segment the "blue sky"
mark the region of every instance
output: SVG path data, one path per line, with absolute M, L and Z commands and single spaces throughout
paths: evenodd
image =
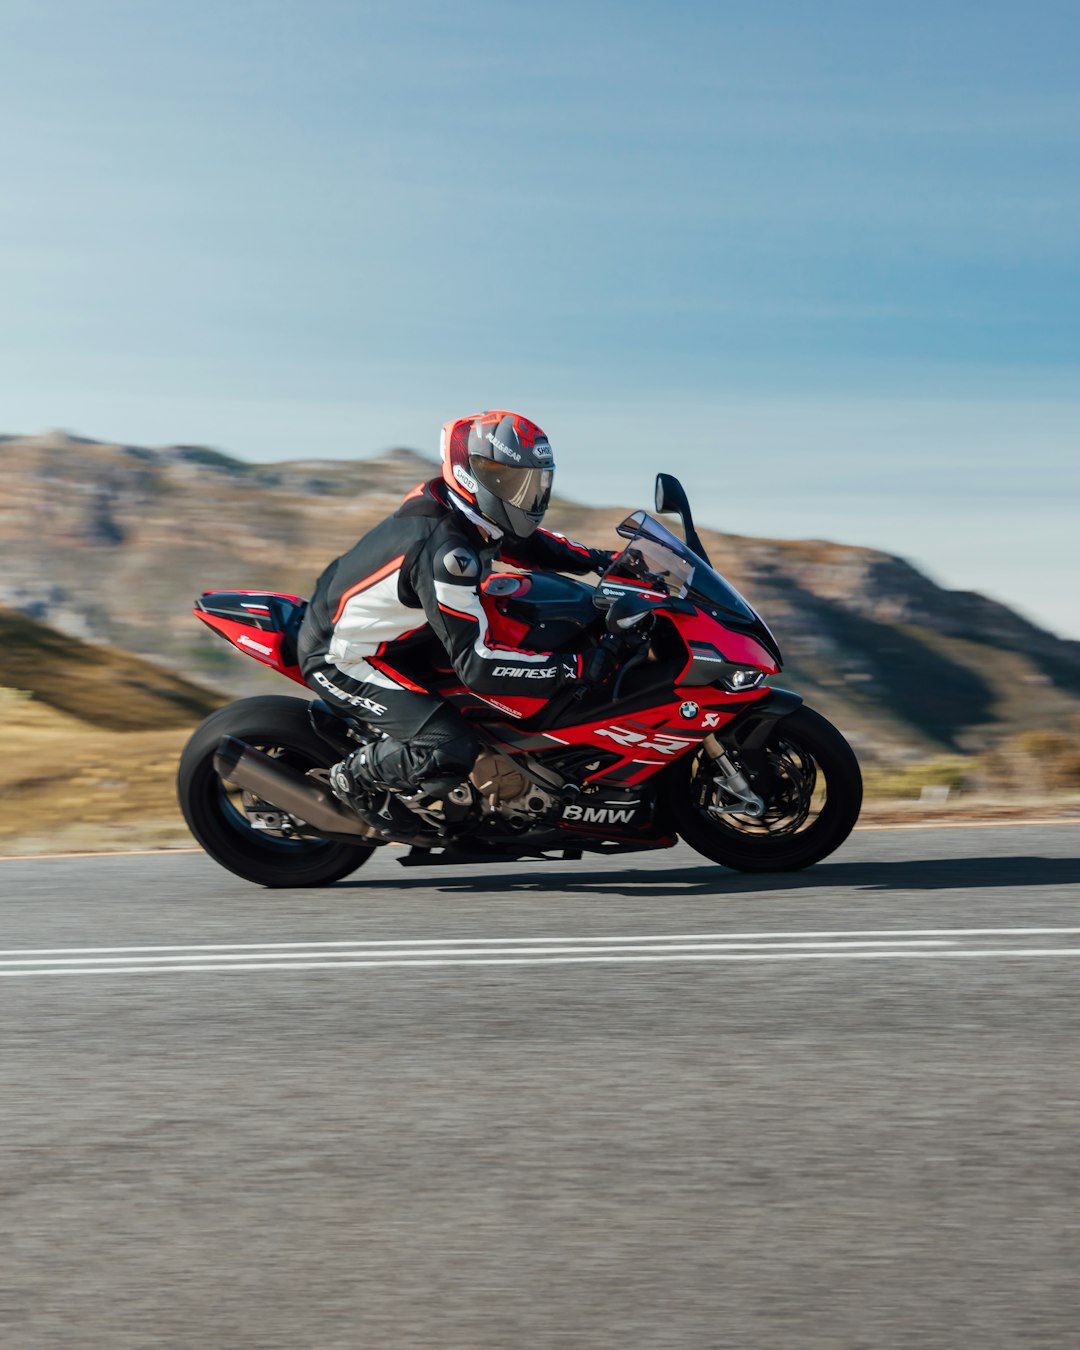
M 1080 637 L 1080 8 L 1074 3 L 698 3 L 383 3 L 105 0 L 0 0 L 0 431 L 68 430 L 141 443 L 203 442 L 249 458 L 359 456 L 400 442 L 434 450 L 442 421 L 486 405 L 522 408 L 552 434 L 562 493 L 603 503 L 646 501 L 654 468 L 679 471 L 706 521 L 745 533 L 827 537 L 900 551 L 947 584 L 982 588 L 1061 632 Z

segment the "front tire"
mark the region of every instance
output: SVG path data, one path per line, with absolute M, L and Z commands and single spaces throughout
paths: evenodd
M 221 780 L 212 763 L 222 736 L 234 736 L 305 772 L 327 769 L 337 757 L 311 726 L 306 700 L 281 696 L 265 696 L 241 700 L 217 711 L 199 725 L 182 753 L 178 774 L 178 797 L 186 822 L 199 845 L 222 866 L 246 880 L 271 888 L 326 886 L 352 873 L 370 858 L 373 848 L 321 839 L 291 838 L 252 827 L 253 814 L 239 789 Z
M 835 851 L 847 838 L 858 819 L 862 798 L 862 777 L 856 757 L 840 732 L 822 716 L 803 705 L 776 722 L 765 748 L 772 774 L 773 789 L 761 821 L 735 812 L 710 812 L 708 804 L 716 805 L 712 785 L 715 771 L 704 749 L 677 764 L 672 789 L 678 833 L 692 848 L 718 864 L 746 872 L 792 871 L 808 867 Z

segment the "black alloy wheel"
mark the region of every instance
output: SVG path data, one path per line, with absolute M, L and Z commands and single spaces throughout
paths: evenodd
M 855 755 L 840 732 L 821 715 L 804 705 L 777 722 L 765 748 L 771 779 L 762 816 L 756 819 L 735 808 L 726 812 L 719 773 L 704 749 L 675 766 L 672 787 L 679 835 L 698 852 L 725 867 L 750 872 L 788 871 L 806 868 L 832 853 L 848 837 L 858 818 L 862 800 L 862 777 Z
M 222 780 L 213 766 L 214 755 L 223 736 L 233 736 L 300 771 L 322 777 L 339 755 L 311 728 L 306 700 L 281 696 L 264 696 L 237 701 L 213 713 L 195 731 L 182 754 L 178 775 L 178 797 L 186 822 L 197 841 L 219 864 L 245 879 L 270 888 L 326 886 L 350 874 L 366 862 L 374 850 L 371 845 L 297 836 L 289 830 L 289 818 L 267 803 L 261 803 L 238 785 Z M 256 822 L 273 822 L 276 816 L 286 828 L 260 828 Z

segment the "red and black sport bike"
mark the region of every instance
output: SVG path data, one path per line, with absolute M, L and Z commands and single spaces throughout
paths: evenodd
M 627 544 L 595 588 L 559 575 L 494 573 L 483 586 L 492 639 L 512 647 L 579 651 L 591 642 L 608 645 L 619 657 L 615 678 L 600 691 L 574 685 L 550 698 L 511 697 L 494 704 L 463 688 L 434 638 L 424 682 L 472 721 L 483 748 L 471 776 L 408 834 L 381 835 L 331 792 L 327 769 L 376 734 L 362 721 L 344 718 L 319 700 L 268 696 L 245 698 L 212 714 L 196 730 L 181 758 L 178 788 L 183 813 L 196 839 L 222 866 L 253 882 L 273 887 L 325 885 L 350 874 L 386 843 L 405 844 L 404 866 L 618 853 L 671 847 L 680 838 L 715 863 L 748 872 L 806 868 L 843 843 L 859 815 L 862 789 L 858 762 L 842 735 L 795 694 L 765 684 L 781 667 L 781 652 L 769 629 L 739 593 L 710 566 L 678 480 L 658 475 L 656 507 L 682 516 L 686 544 L 644 512 L 633 513 L 617 529 Z M 195 615 L 245 653 L 302 684 L 295 639 L 305 603 L 297 597 L 259 592 L 206 592 L 196 604 Z

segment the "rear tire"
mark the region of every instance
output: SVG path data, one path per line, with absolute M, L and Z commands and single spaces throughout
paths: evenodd
M 747 872 L 789 871 L 805 868 L 828 856 L 845 841 L 858 819 L 862 798 L 862 779 L 857 759 L 841 733 L 822 716 L 804 705 L 776 723 L 765 749 L 776 774 L 780 791 L 767 804 L 766 815 L 761 822 L 733 813 L 715 816 L 703 806 L 709 792 L 711 762 L 703 750 L 676 765 L 672 793 L 679 835 L 697 852 L 723 866 Z
M 304 771 L 328 768 L 339 756 L 311 727 L 306 700 L 281 696 L 264 696 L 241 700 L 215 712 L 196 728 L 181 757 L 178 774 L 178 798 L 186 821 L 196 840 L 220 865 L 248 881 L 271 888 L 326 886 L 352 873 L 367 861 L 374 848 L 320 839 L 283 838 L 252 828 L 237 788 L 228 786 L 215 771 L 212 759 L 223 736 L 234 736 Z

